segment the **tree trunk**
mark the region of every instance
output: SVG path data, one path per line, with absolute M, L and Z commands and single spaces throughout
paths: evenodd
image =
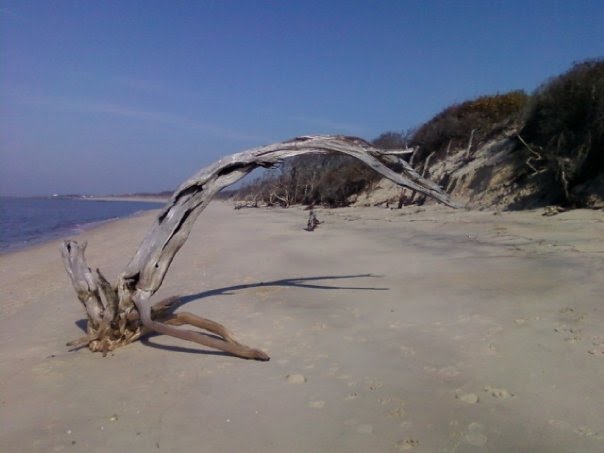
M 187 239 L 196 219 L 218 192 L 236 182 L 258 167 L 271 168 L 279 164 L 285 159 L 309 153 L 343 153 L 356 158 L 401 186 L 410 188 L 452 207 L 456 207 L 447 194 L 436 184 L 422 177 L 397 155 L 380 151 L 362 139 L 342 136 L 303 136 L 288 141 L 260 147 L 226 157 L 200 171 L 181 185 L 161 211 L 143 240 L 134 256 L 113 286 L 106 280 L 98 269 L 93 272 L 85 261 L 86 243 L 80 244 L 72 240 L 65 241 L 62 250 L 64 265 L 79 299 L 87 315 L 87 336 L 67 344 L 74 347 L 88 346 L 90 350 L 105 353 L 136 340 L 146 333 L 152 331 L 194 342 L 244 358 L 262 360 L 270 359 L 265 353 L 238 343 L 224 326 L 189 313 L 172 313 L 178 304 L 175 297 L 151 305 L 150 299 L 160 287 L 174 257 Z M 206 330 L 214 335 L 208 335 L 195 330 L 178 329 L 184 324 Z M 401 174 L 396 173 L 384 164 L 398 163 L 404 168 Z

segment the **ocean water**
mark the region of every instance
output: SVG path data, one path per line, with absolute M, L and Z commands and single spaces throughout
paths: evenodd
M 60 198 L 22 198 L 0 197 L 0 253 L 17 250 L 53 239 L 71 236 L 85 229 L 107 221 L 127 217 L 145 210 L 161 208 L 163 203 L 119 201 L 100 201 Z

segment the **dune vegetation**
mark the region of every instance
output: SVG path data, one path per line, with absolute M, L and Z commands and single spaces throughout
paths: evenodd
M 430 176 L 444 187 L 454 197 L 472 207 L 494 207 L 506 209 L 521 209 L 555 205 L 563 207 L 604 207 L 604 59 L 595 59 L 574 64 L 567 72 L 546 81 L 531 94 L 521 90 L 483 96 L 447 107 L 427 122 L 411 130 L 385 132 L 371 141 L 375 146 L 384 149 L 407 149 L 406 160 L 425 176 Z M 292 204 L 342 206 L 354 203 L 361 192 L 372 192 L 378 186 L 379 176 L 348 156 L 309 155 L 293 159 L 277 170 L 272 170 L 241 188 L 234 198 L 248 207 L 260 204 L 287 206 Z M 415 198 L 408 193 L 397 194 L 400 205 L 425 202 L 425 197 Z M 377 203 L 384 203 L 384 196 Z

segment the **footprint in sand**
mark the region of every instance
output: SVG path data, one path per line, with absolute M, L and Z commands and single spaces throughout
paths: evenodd
M 311 330 L 314 331 L 320 331 L 325 330 L 327 329 L 327 325 L 324 323 L 320 322 L 316 322 L 311 326 Z
M 305 376 L 301 374 L 290 374 L 286 376 L 287 382 L 291 384 L 302 384 L 307 382 L 307 380 Z
M 419 446 L 419 441 L 414 439 L 407 439 L 399 441 L 395 444 L 397 450 L 400 451 L 406 451 L 411 450 Z
M 586 315 L 581 313 L 577 313 L 574 308 L 570 307 L 564 307 L 559 310 L 561 320 L 568 322 L 578 322 L 584 320 L 586 317 Z
M 485 426 L 477 422 L 473 422 L 468 425 L 467 431 L 464 436 L 465 441 L 471 445 L 481 447 L 487 444 L 488 438 L 486 434 L 484 434 Z
M 337 365 L 333 364 L 327 370 L 326 375 L 329 377 L 335 377 L 339 370 L 339 368 Z
M 399 397 L 395 396 L 385 396 L 387 397 L 380 398 L 379 397 L 378 402 L 381 406 L 392 405 L 390 404 L 400 405 L 404 405 L 404 401 Z
M 479 398 L 477 394 L 473 393 L 458 393 L 460 394 L 456 394 L 455 398 L 465 403 L 470 404 L 475 404 L 479 402 Z
M 446 366 L 444 367 L 443 367 L 438 370 L 438 374 L 439 374 L 445 377 L 453 377 L 457 376 L 461 374 L 459 370 L 454 366 Z
M 555 419 L 551 419 L 547 422 L 555 428 L 562 431 L 567 431 L 572 430 L 576 434 L 583 437 L 589 437 L 598 440 L 604 440 L 604 433 L 601 433 L 594 431 L 587 427 L 580 427 L 573 430 L 571 424 L 565 421 Z
M 460 371 L 454 366 L 453 365 L 449 366 L 446 366 L 438 368 L 433 366 L 424 366 L 423 371 L 438 378 L 451 378 L 461 375 Z
M 364 382 L 366 390 L 368 390 L 372 391 L 377 390 L 383 387 L 383 383 L 378 380 L 371 379 L 369 378 L 365 378 Z
M 587 427 L 580 427 L 576 429 L 575 428 L 574 433 L 579 435 L 583 437 L 589 437 L 594 438 L 598 440 L 604 440 L 604 433 L 601 433 L 594 431 Z
M 599 356 L 604 356 L 604 341 L 603 337 L 599 336 L 595 336 L 593 337 L 592 338 L 592 345 L 596 347 L 595 348 L 587 351 L 589 354 Z
M 509 392 L 507 389 L 503 388 L 496 388 L 488 386 L 486 386 L 483 390 L 489 394 L 492 398 L 504 400 L 506 399 L 513 398 L 515 395 Z
M 400 419 L 404 417 L 406 413 L 404 408 L 405 404 L 401 398 L 394 396 L 387 396 L 382 398 L 378 398 L 377 401 L 380 406 L 391 406 L 384 412 L 385 418 L 391 418 Z
M 410 357 L 415 355 L 416 353 L 416 351 L 411 347 L 403 345 L 400 346 L 400 351 L 403 356 L 406 357 Z
M 481 345 L 479 350 L 482 355 L 487 356 L 493 356 L 498 354 L 496 346 L 492 343 L 486 343 L 486 344 Z
M 581 339 L 580 332 L 581 334 L 581 329 L 573 328 L 563 324 L 553 330 L 556 332 L 565 335 L 564 340 L 565 342 L 575 343 Z
M 399 407 L 390 410 L 386 412 L 386 417 L 389 418 L 403 418 L 405 415 L 405 411 L 403 407 Z
M 318 409 L 322 409 L 325 405 L 326 404 L 325 401 L 319 400 L 315 400 L 317 401 L 311 401 L 308 403 L 308 407 L 311 408 Z

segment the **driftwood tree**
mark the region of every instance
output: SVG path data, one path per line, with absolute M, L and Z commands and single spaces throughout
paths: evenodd
M 106 280 L 98 269 L 92 271 L 85 259 L 86 243 L 80 244 L 71 240 L 65 241 L 61 250 L 65 267 L 79 299 L 83 305 L 87 316 L 87 335 L 67 344 L 73 348 L 87 346 L 90 350 L 105 353 L 136 340 L 149 331 L 183 339 L 249 359 L 268 360 L 268 356 L 263 352 L 238 343 L 223 325 L 187 312 L 174 312 L 178 299 L 170 298 L 152 305 L 150 299 L 160 287 L 173 259 L 188 237 L 194 223 L 199 215 L 220 190 L 236 182 L 256 168 L 261 167 L 269 168 L 279 164 L 285 159 L 309 153 L 343 153 L 357 158 L 382 175 L 400 185 L 417 191 L 450 206 L 454 204 L 439 186 L 423 178 L 393 152 L 381 151 L 360 138 L 337 136 L 304 136 L 287 141 L 253 149 L 227 157 L 201 170 L 181 185 L 158 215 L 134 256 L 113 286 Z M 399 174 L 387 167 L 389 163 L 403 164 L 403 171 Z M 188 325 L 209 331 L 211 336 L 195 330 L 177 328 L 183 325 Z

